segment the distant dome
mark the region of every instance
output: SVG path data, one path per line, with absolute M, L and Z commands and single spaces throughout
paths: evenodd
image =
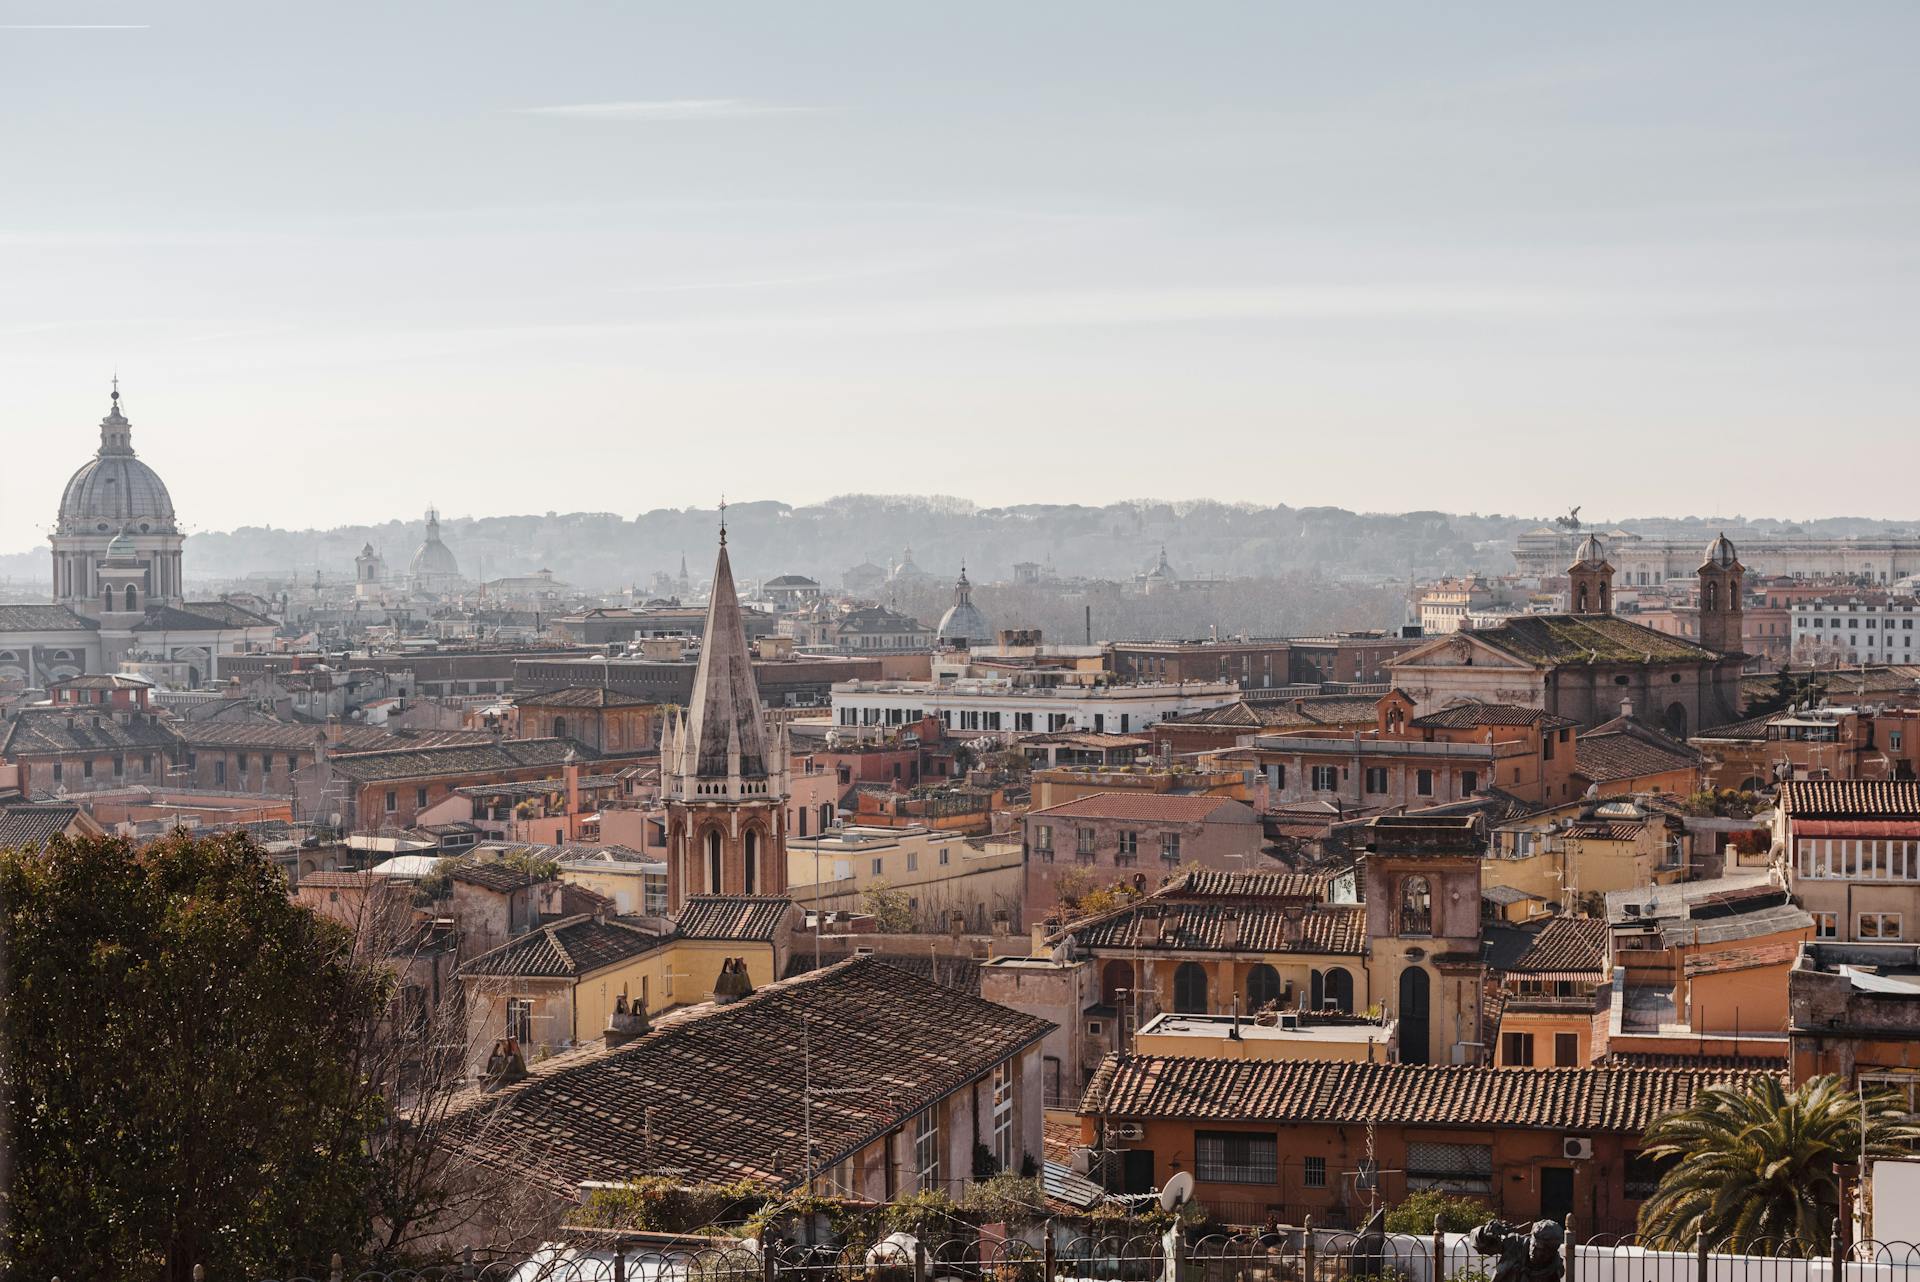
M 994 637 L 993 629 L 986 617 L 970 600 L 971 585 L 963 567 L 954 591 L 954 604 L 942 615 L 936 630 L 936 638 L 943 641 L 963 641 L 971 644 L 990 642 Z
M 1590 533 L 1579 544 L 1575 554 L 1576 563 L 1595 565 L 1603 564 L 1606 558 L 1605 547 L 1599 536 Z
M 419 583 L 445 583 L 457 580 L 461 577 L 457 559 L 441 539 L 437 511 L 430 508 L 427 514 L 426 538 L 413 555 L 409 565 L 409 575 Z
M 116 389 L 111 410 L 101 422 L 101 443 L 95 457 L 74 473 L 66 485 L 60 504 L 57 530 L 65 535 L 120 531 L 173 533 L 176 529 L 175 512 L 167 487 L 153 470 L 135 456 L 130 440 L 130 423 L 120 411 Z
M 1721 533 L 1707 546 L 1704 564 L 1724 568 L 1730 568 L 1737 563 L 1737 553 L 1734 546 L 1724 533 Z

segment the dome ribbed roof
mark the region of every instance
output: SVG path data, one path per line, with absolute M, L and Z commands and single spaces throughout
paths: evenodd
M 116 389 L 112 409 L 101 422 L 101 444 L 94 458 L 73 473 L 63 492 L 58 515 L 58 532 L 69 534 L 130 530 L 138 532 L 174 532 L 176 517 L 168 489 L 155 472 L 136 457 L 130 442 L 130 422 L 120 411 Z
M 954 603 L 943 615 L 936 629 L 936 639 L 943 640 L 978 642 L 991 642 L 994 638 L 994 632 L 986 617 L 970 600 L 971 585 L 963 566 L 954 590 Z
M 409 574 L 416 578 L 428 578 L 458 579 L 460 573 L 456 557 L 440 538 L 437 510 L 429 509 L 427 516 L 427 527 L 425 540 L 415 552 L 409 564 Z
M 1737 553 L 1734 545 L 1722 532 L 1709 544 L 1705 554 L 1705 564 L 1730 569 L 1737 561 Z
M 1576 563 L 1599 565 L 1605 561 L 1605 549 L 1602 541 L 1596 534 L 1588 534 L 1577 547 L 1575 557 Z

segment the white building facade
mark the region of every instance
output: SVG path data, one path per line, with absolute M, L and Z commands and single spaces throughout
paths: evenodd
M 1036 686 L 1001 678 L 966 678 L 952 681 L 852 681 L 835 684 L 832 695 L 835 723 L 843 726 L 910 725 L 931 714 L 953 733 L 1012 735 L 1066 731 L 1130 734 L 1168 718 L 1188 715 L 1233 704 L 1242 697 L 1236 684 L 1221 682 L 1172 684 Z

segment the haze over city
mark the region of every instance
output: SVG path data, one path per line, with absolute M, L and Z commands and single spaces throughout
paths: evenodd
M 805 502 L 852 490 L 959 494 L 984 504 L 1151 496 L 1463 511 L 1909 515 L 1905 468 L 1858 468 L 1839 494 L 1810 492 L 1794 466 L 1729 466 L 1728 449 L 1793 459 L 1816 445 L 1911 455 L 1917 246 L 1912 6 L 1850 5 L 1810 24 L 1794 5 L 1717 3 L 1640 11 L 1394 5 L 1334 13 L 1305 6 L 1000 5 L 466 6 L 48 5 L 0 4 L 0 104 L 13 122 L 0 201 L 0 418 L 13 448 L 0 475 L 0 550 L 24 551 L 45 537 L 47 495 L 87 443 L 117 367 L 144 454 L 166 470 L 194 529 L 329 525 L 416 513 L 431 499 L 456 514 L 647 509 L 729 496 Z

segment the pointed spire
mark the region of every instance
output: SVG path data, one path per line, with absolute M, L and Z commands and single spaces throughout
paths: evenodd
M 722 548 L 726 547 L 727 539 L 726 516 L 727 504 L 723 493 L 719 502 L 719 543 Z
M 740 779 L 763 779 L 769 777 L 764 721 L 726 544 L 719 545 L 703 641 L 689 706 L 686 752 L 691 774 L 704 779 L 726 780 L 736 769 Z

